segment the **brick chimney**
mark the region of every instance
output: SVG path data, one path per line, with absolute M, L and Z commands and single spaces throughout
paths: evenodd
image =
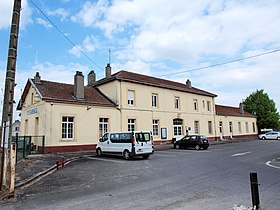
M 40 84 L 41 82 L 41 78 L 38 71 L 37 73 L 36 71 L 36 75 L 34 77 L 34 81 L 36 84 Z
M 244 104 L 242 103 L 239 104 L 240 113 L 243 114 L 244 114 Z
M 84 77 L 82 73 L 83 72 L 76 71 L 76 75 L 74 77 L 74 97 L 79 100 L 84 99 Z
M 192 82 L 188 79 L 186 82 L 186 84 L 188 88 L 192 88 L 191 83 Z
M 111 67 L 109 63 L 108 63 L 105 69 L 106 74 L 106 78 L 110 78 L 111 76 Z
M 93 70 L 89 72 L 88 77 L 88 86 L 92 86 L 96 81 L 96 75 L 94 71 L 95 70 Z

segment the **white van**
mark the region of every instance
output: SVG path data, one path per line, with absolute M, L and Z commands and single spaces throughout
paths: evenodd
M 102 154 L 119 154 L 123 156 L 126 160 L 131 158 L 135 156 L 141 156 L 145 159 L 148 159 L 151 154 L 153 154 L 153 146 L 152 135 L 150 131 L 136 131 L 132 132 L 115 132 L 105 133 L 102 138 L 100 138 L 98 144 L 97 142 L 96 150 L 97 156 L 102 156 Z

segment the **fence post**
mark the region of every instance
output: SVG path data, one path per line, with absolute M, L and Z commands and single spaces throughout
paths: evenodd
M 44 152 L 45 150 L 44 151 L 45 143 L 45 136 L 42 136 L 42 154 L 46 153 Z
M 253 208 L 255 210 L 260 210 L 260 204 L 259 193 L 258 184 L 259 186 L 258 182 L 257 173 L 253 172 L 254 173 L 250 173 L 250 177 L 251 189 L 252 200 Z
M 23 158 L 25 158 L 25 154 L 26 144 L 26 136 L 24 136 L 23 147 Z
M 16 156 L 16 151 L 17 149 L 16 144 L 13 143 L 11 146 L 10 154 L 11 158 L 10 169 L 10 192 L 9 190 L 10 195 L 14 195 L 15 179 L 15 172 Z
M 15 145 L 16 143 L 16 148 L 17 148 L 18 148 L 18 141 L 19 137 L 17 132 L 16 134 L 16 139 L 15 137 L 16 140 Z M 17 163 L 18 153 L 17 149 L 16 149 L 16 152 L 15 157 Z

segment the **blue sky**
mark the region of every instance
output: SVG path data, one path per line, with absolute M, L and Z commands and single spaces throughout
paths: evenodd
M 82 71 L 86 78 L 87 74 L 94 68 L 98 79 L 104 78 L 104 69 L 108 61 L 109 48 L 111 52 L 111 64 L 113 73 L 122 70 L 131 71 L 172 80 L 185 83 L 187 79 L 192 80 L 192 86 L 217 94 L 216 103 L 224 105 L 236 106 L 251 93 L 259 89 L 264 89 L 274 101 L 279 111 L 280 107 L 279 78 L 280 68 L 280 52 L 275 53 L 217 67 L 196 71 L 187 71 L 193 69 L 225 62 L 258 54 L 273 50 L 280 49 L 280 0 L 215 0 L 198 0 L 194 1 L 178 0 L 151 0 L 147 1 L 139 0 L 115 0 L 111 1 L 103 0 L 96 1 L 62 0 L 53 1 L 41 0 L 22 0 L 22 5 L 17 65 L 15 99 L 18 103 L 21 92 L 28 78 L 33 78 L 38 70 L 42 79 L 60 82 L 73 83 L 75 71 Z M 0 111 L 2 106 L 11 19 L 13 0 L 1 0 L 0 43 Z M 90 58 L 85 56 L 64 37 L 60 33 L 32 3 L 33 1 L 54 24 L 82 51 Z M 185 72 L 180 74 L 176 72 Z

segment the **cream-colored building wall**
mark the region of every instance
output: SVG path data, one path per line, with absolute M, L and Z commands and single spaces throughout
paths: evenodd
M 214 98 L 207 96 L 205 96 L 178 91 L 162 88 L 125 82 L 121 82 L 121 96 L 118 98 L 122 99 L 120 104 L 122 116 L 122 130 L 128 130 L 128 119 L 136 119 L 136 130 L 153 130 L 153 120 L 159 120 L 159 136 L 154 136 L 155 140 L 161 140 L 160 132 L 162 127 L 167 129 L 167 139 L 173 139 L 173 120 L 178 118 L 183 120 L 183 135 L 185 135 L 187 126 L 191 128 L 188 134 L 194 134 L 194 121 L 199 121 L 199 134 L 210 136 L 215 136 L 214 112 L 215 114 L 214 105 Z M 135 100 L 133 106 L 128 104 L 128 90 L 135 92 Z M 152 107 L 152 94 L 157 94 L 158 98 L 158 107 Z M 179 97 L 180 104 L 179 109 L 175 109 L 175 97 Z M 212 121 L 212 133 L 209 135 L 208 129 L 208 121 Z M 198 103 L 198 109 L 194 111 L 194 99 L 196 99 Z M 210 111 L 207 110 L 207 100 L 210 104 Z M 202 105 L 204 100 L 204 106 Z
M 119 104 L 120 98 L 120 83 L 116 80 L 111 82 L 98 86 L 99 90 L 114 102 L 117 104 Z
M 47 111 L 48 115 L 47 120 L 49 125 L 46 129 L 49 134 L 49 138 L 46 137 L 46 143 L 53 146 L 64 146 L 79 145 L 96 144 L 99 139 L 99 118 L 109 118 L 109 125 L 108 130 L 119 130 L 120 125 L 118 121 L 119 117 L 119 112 L 116 108 L 112 107 L 87 106 L 85 105 L 72 104 L 52 103 L 52 105 L 48 105 Z M 74 117 L 74 139 L 68 140 L 62 140 L 62 116 Z
M 242 135 L 242 136 L 247 135 L 253 135 L 257 134 L 257 119 L 252 117 L 253 118 L 248 117 L 244 117 L 228 116 L 223 116 L 217 115 L 216 118 L 216 130 L 218 137 L 220 134 L 219 122 L 222 122 L 223 126 L 222 125 L 223 136 L 230 136 L 230 132 L 229 123 L 232 122 L 232 134 L 233 136 L 237 136 Z M 241 131 L 239 131 L 239 122 L 241 126 Z M 246 123 L 248 123 L 248 130 L 247 132 Z M 253 122 L 254 124 L 255 128 L 255 132 L 253 129 Z
M 204 96 L 185 92 L 150 86 L 132 83 L 126 82 L 121 82 L 121 96 L 122 100 L 121 103 L 123 108 L 149 110 L 161 111 L 182 112 L 202 114 L 213 114 L 213 98 L 208 96 Z M 128 94 L 127 94 L 129 90 L 134 91 L 135 95 L 135 102 L 134 106 L 128 105 L 127 101 L 128 99 Z M 152 94 L 158 94 L 158 108 L 152 107 Z M 175 109 L 175 97 L 179 97 L 180 101 L 180 106 L 178 110 Z M 194 112 L 194 99 L 198 100 L 198 110 Z M 207 101 L 211 102 L 210 103 L 210 112 L 207 111 Z M 205 105 L 203 108 L 203 100 Z
M 45 135 L 46 115 L 45 104 L 36 93 L 35 89 L 31 86 L 30 89 L 27 95 L 21 111 L 21 122 L 22 120 L 20 131 L 20 135 L 23 136 L 31 136 L 29 135 L 38 136 Z
M 120 112 L 114 107 L 93 106 L 73 104 L 69 104 L 41 101 L 38 97 L 34 97 L 36 94 L 35 89 L 31 87 L 26 97 L 26 99 L 21 111 L 21 136 L 37 136 L 45 135 L 45 146 L 66 146 L 77 145 L 96 144 L 99 139 L 99 118 L 109 118 L 109 125 L 108 130 L 116 131 L 120 130 Z M 62 116 L 74 116 L 74 139 L 68 141 L 62 140 Z

